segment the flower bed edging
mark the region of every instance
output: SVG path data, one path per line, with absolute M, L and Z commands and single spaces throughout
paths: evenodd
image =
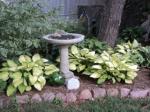
M 30 102 L 31 103 L 38 103 L 44 101 L 52 102 L 54 98 L 61 100 L 65 103 L 71 103 L 83 101 L 88 100 L 93 100 L 99 98 L 107 97 L 108 96 L 115 97 L 128 98 L 137 99 L 141 98 L 145 98 L 149 96 L 150 96 L 150 89 L 134 89 L 134 90 L 126 88 L 119 88 L 121 89 L 113 88 L 106 89 L 104 88 L 94 88 L 92 89 L 85 89 L 79 92 L 77 92 L 71 91 L 64 94 L 65 93 L 61 93 L 47 92 L 43 93 L 42 95 L 38 93 L 36 93 L 32 95 L 16 95 L 16 101 L 20 104 L 25 104 Z M 8 105 L 10 102 L 11 97 L 1 96 L 0 97 L 0 107 L 2 107 Z

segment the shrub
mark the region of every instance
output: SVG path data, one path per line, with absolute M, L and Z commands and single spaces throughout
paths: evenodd
M 142 55 L 144 60 L 142 64 L 142 66 L 149 67 L 150 67 L 150 46 L 145 46 L 147 47 L 142 47 L 140 50 L 141 55 Z
M 82 48 L 87 48 L 91 50 L 92 51 L 94 51 L 99 54 L 103 52 L 103 51 L 108 49 L 109 47 L 105 42 L 101 42 L 97 39 L 94 37 L 92 38 L 87 38 L 82 42 L 77 45 L 79 48 L 84 49 Z
M 14 94 L 18 89 L 20 93 L 22 93 L 26 91 L 30 91 L 32 88 L 33 87 L 38 90 L 41 91 L 44 86 L 46 83 L 46 78 L 53 74 L 53 73 L 58 72 L 58 70 L 53 64 L 49 64 L 48 61 L 48 60 L 41 58 L 39 54 L 35 54 L 32 58 L 26 55 L 21 55 L 18 60 L 18 62 L 15 62 L 11 60 L 7 60 L 7 62 L 3 63 L 3 68 L 0 69 L 0 80 L 7 81 L 7 95 L 10 96 Z
M 48 44 L 46 44 L 40 39 L 42 35 L 43 35 L 54 32 L 58 29 L 62 29 L 67 31 L 70 32 L 80 31 L 80 26 L 77 21 L 71 21 L 67 19 L 60 19 L 60 17 L 57 17 L 55 9 L 47 12 L 48 13 L 42 12 L 41 7 L 34 2 L 34 0 L 15 0 L 17 1 L 12 4 L 4 4 L 1 0 L 0 3 L 0 39 L 1 37 L 0 46 L 0 59 L 2 58 L 3 60 L 16 58 L 17 57 L 21 55 L 30 55 L 30 56 L 35 53 L 38 52 L 44 55 L 45 54 L 46 56 L 49 55 L 49 48 Z
M 70 53 L 70 69 L 74 71 L 75 70 L 78 72 L 82 72 L 82 73 L 91 77 L 91 78 L 98 79 L 97 83 L 100 84 L 106 81 L 107 80 L 111 80 L 114 82 L 112 83 L 123 81 L 126 83 L 132 83 L 133 79 L 137 76 L 136 71 L 138 71 L 137 67 L 139 67 L 136 64 L 129 62 L 129 58 L 125 56 L 119 54 L 112 51 L 106 52 L 108 51 L 103 51 L 101 55 L 95 54 L 95 52 L 94 51 L 90 51 L 90 50 L 86 48 L 84 49 L 80 49 L 75 46 L 72 46 Z
M 121 32 L 120 36 L 120 40 L 121 39 L 126 42 L 131 41 L 132 43 L 134 39 L 135 39 L 139 41 L 142 36 L 144 31 L 143 30 L 142 28 L 138 27 L 129 27 L 125 29 Z

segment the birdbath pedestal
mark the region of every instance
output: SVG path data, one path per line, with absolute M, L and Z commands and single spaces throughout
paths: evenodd
M 72 33 L 67 33 L 63 34 L 51 34 L 44 36 L 43 35 L 43 39 L 47 40 L 49 43 L 58 45 L 60 50 L 60 71 L 62 75 L 63 75 L 65 79 L 65 83 L 68 90 L 75 90 L 79 88 L 80 87 L 80 83 L 78 78 L 74 76 L 74 73 L 69 70 L 69 60 L 68 47 L 73 44 L 78 43 L 84 40 L 84 35 Z

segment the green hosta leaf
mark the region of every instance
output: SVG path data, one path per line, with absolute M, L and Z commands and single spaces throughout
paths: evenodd
M 31 58 L 29 56 L 25 55 L 21 55 L 19 58 L 19 62 L 22 63 L 27 63 L 31 62 Z
M 107 79 L 100 78 L 97 80 L 97 84 L 101 84 L 105 82 L 106 80 Z
M 7 60 L 7 63 L 9 67 L 17 67 L 17 65 L 14 61 L 10 60 Z
M 117 82 L 116 81 L 114 77 L 112 79 L 113 84 Z
M 77 47 L 76 46 L 72 46 L 71 49 L 71 53 L 75 55 L 80 53 L 79 52 L 79 51 Z
M 127 75 L 129 78 L 133 80 L 137 75 L 137 73 L 135 72 L 128 72 Z
M 32 58 L 32 61 L 35 62 L 41 60 L 41 58 L 39 54 L 35 54 Z
M 91 75 L 92 73 L 88 71 L 84 71 L 83 74 L 87 75 Z
M 26 86 L 28 86 L 26 79 L 23 79 L 23 84 Z
M 81 63 L 78 67 L 78 72 L 84 71 L 83 70 L 87 67 L 85 65 L 81 65 Z
M 89 49 L 85 48 L 83 50 L 82 48 L 80 52 L 81 56 L 84 56 L 89 53 Z
M 91 59 L 95 59 L 96 57 L 95 51 L 91 51 L 93 52 L 90 52 L 87 54 L 85 56 Z
M 18 89 L 21 94 L 25 92 L 26 88 L 26 87 L 23 83 L 19 85 L 18 88 Z
M 43 70 L 38 67 L 34 67 L 33 70 L 33 76 L 38 76 L 43 75 Z
M 125 79 L 125 83 L 130 84 L 134 83 L 133 82 L 132 80 Z
M 26 89 L 26 91 L 31 91 L 32 87 L 31 86 L 27 86 Z
M 22 82 L 23 84 L 23 79 L 14 79 L 12 83 L 13 83 L 14 87 L 18 87 Z
M 16 90 L 16 89 L 13 85 L 9 85 L 7 89 L 7 96 L 11 96 L 15 94 Z
M 1 67 L 0 72 L 8 72 L 9 70 L 9 68 L 5 67 L 3 68 L 2 69 Z
M 48 60 L 44 58 L 42 58 L 42 60 L 44 63 L 48 62 Z
M 9 78 L 9 73 L 7 72 L 0 72 L 0 79 L 4 81 L 7 81 Z
M 5 63 L 2 63 L 3 68 L 4 67 L 8 67 L 8 63 L 7 62 L 3 62 Z
M 120 74 L 118 77 L 122 79 L 125 79 L 125 74 Z
M 137 48 L 139 45 L 140 44 L 136 41 L 138 40 L 134 40 L 132 44 L 133 48 Z
M 73 71 L 77 69 L 75 64 L 71 63 L 69 66 L 70 70 L 74 70 Z
M 100 77 L 100 74 L 98 73 L 94 73 L 90 75 L 90 77 L 95 79 Z
M 92 68 L 95 69 L 102 69 L 101 65 L 93 65 Z
M 115 67 L 112 62 L 108 61 L 110 62 L 105 62 L 106 65 L 111 68 Z
M 43 87 L 42 86 L 40 83 L 41 82 L 36 82 L 34 85 L 34 86 L 37 90 L 41 91 Z
M 38 76 L 34 76 L 30 75 L 29 78 L 29 82 L 30 80 L 31 85 L 34 85 L 38 79 Z
M 53 74 L 55 72 L 51 71 L 45 71 L 45 75 L 48 75 L 46 76 Z
M 99 57 L 95 60 L 94 64 L 95 63 L 101 64 L 104 63 L 103 59 Z
M 138 71 L 138 66 L 136 65 L 127 65 L 129 69 L 130 69 L 134 71 Z
M 7 70 L 14 72 L 17 72 L 18 70 L 18 68 L 16 67 L 11 67 Z
M 41 84 L 43 87 L 46 83 L 46 81 L 44 77 L 42 76 L 41 75 L 38 79 L 38 80 Z
M 10 76 L 11 78 L 16 79 L 21 79 L 22 77 L 22 73 L 20 72 L 14 72 L 16 73 L 12 73 Z

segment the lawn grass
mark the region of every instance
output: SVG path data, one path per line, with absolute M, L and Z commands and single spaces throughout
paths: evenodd
M 72 104 L 66 107 L 63 107 L 61 104 L 57 105 L 50 103 L 45 102 L 36 104 L 27 104 L 23 106 L 23 108 L 24 112 L 150 112 L 150 99 L 133 100 L 129 99 L 110 98 L 103 98 L 105 99 L 101 99 L 94 101 L 88 101 L 84 103 L 78 104 Z M 1 109 L 0 112 L 18 112 L 18 109 L 16 105 L 15 105 L 5 108 Z

